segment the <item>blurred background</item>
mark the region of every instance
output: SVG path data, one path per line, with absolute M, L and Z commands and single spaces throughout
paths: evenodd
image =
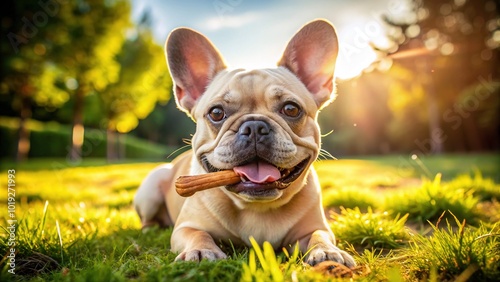
M 273 67 L 289 39 L 303 24 L 316 18 L 326 18 L 335 25 L 340 41 L 340 52 L 336 71 L 338 98 L 320 114 L 324 149 L 337 158 L 360 155 L 400 154 L 405 156 L 465 152 L 484 152 L 496 154 L 500 148 L 499 123 L 500 86 L 499 71 L 500 29 L 499 2 L 491 0 L 472 0 L 276 1 L 225 0 L 205 1 L 46 0 L 34 1 L 6 1 L 1 10 L 0 129 L 0 158 L 7 161 L 41 158 L 62 158 L 75 163 L 87 158 L 105 158 L 110 162 L 142 159 L 168 161 L 176 150 L 184 151 L 194 129 L 194 123 L 176 108 L 172 93 L 172 82 L 165 62 L 163 44 L 169 32 L 175 27 L 186 26 L 197 29 L 211 39 L 232 67 Z

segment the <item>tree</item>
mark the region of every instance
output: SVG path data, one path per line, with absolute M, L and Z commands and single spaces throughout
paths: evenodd
M 120 70 L 116 82 L 108 84 L 107 88 L 99 91 L 99 95 L 105 115 L 105 122 L 107 126 L 107 153 L 108 161 L 119 157 L 116 132 L 121 133 L 126 133 L 134 129 L 138 124 L 139 119 L 145 119 L 153 110 L 157 102 L 167 102 L 170 96 L 170 91 L 172 84 L 165 62 L 163 48 L 154 42 L 148 24 L 148 17 L 146 13 L 138 27 L 129 30 L 129 37 L 122 46 L 120 52 L 116 58 Z
M 84 135 L 83 116 L 84 97 L 88 94 L 105 89 L 108 84 L 116 82 L 119 77 L 120 65 L 115 59 L 125 39 L 125 32 L 131 25 L 129 20 L 130 12 L 129 2 L 125 0 L 92 0 L 59 2 L 54 0 L 45 1 L 17 1 L 2 8 L 2 31 L 9 40 L 2 42 L 1 49 L 3 62 L 1 75 L 2 91 L 14 94 L 13 101 L 15 107 L 19 108 L 20 115 L 18 159 L 22 159 L 29 151 L 29 136 L 23 122 L 31 116 L 31 109 L 33 101 L 54 107 L 62 105 L 71 96 L 73 100 L 73 125 L 70 156 L 73 160 L 81 159 L 81 147 Z
M 394 64 L 412 71 L 414 80 L 423 86 L 427 105 L 429 132 L 426 138 L 430 145 L 425 153 L 439 153 L 445 149 L 454 150 L 481 150 L 498 148 L 498 134 L 494 137 L 496 141 L 492 145 L 490 130 L 498 130 L 498 118 L 489 118 L 490 124 L 481 128 L 479 121 L 482 114 L 482 104 L 499 104 L 497 81 L 499 73 L 498 53 L 500 44 L 498 37 L 500 26 L 498 22 L 498 8 L 493 0 L 466 1 L 442 0 L 437 1 L 425 0 L 415 0 L 411 2 L 412 11 L 406 20 L 385 17 L 386 22 L 393 28 L 390 35 L 399 50 L 389 56 L 394 59 Z M 465 96 L 469 97 L 469 105 L 462 103 Z M 476 94 L 471 95 L 470 88 L 477 89 Z M 484 91 L 478 92 L 481 87 Z
M 58 27 L 67 30 L 67 36 L 63 44 L 57 45 L 58 55 L 56 61 L 66 73 L 67 80 L 72 81 L 70 89 L 74 100 L 73 117 L 73 123 L 70 158 L 77 161 L 81 158 L 81 148 L 84 136 L 83 114 L 84 98 L 87 94 L 104 90 L 110 84 L 119 80 L 120 65 L 115 59 L 125 39 L 125 32 L 131 25 L 129 20 L 130 8 L 128 1 L 122 0 L 107 1 L 103 0 L 87 0 L 85 1 L 68 2 L 61 6 L 60 13 L 64 23 Z
M 33 103 L 50 108 L 59 107 L 68 100 L 68 93 L 58 86 L 59 78 L 59 71 L 51 60 L 54 53 L 53 46 L 58 44 L 60 38 L 64 37 L 64 32 L 57 28 L 60 23 L 58 16 L 59 4 L 55 1 L 51 3 L 40 1 L 13 1 L 7 5 L 3 5 L 1 13 L 2 22 L 0 26 L 4 40 L 0 40 L 0 50 L 2 61 L 0 73 L 0 95 L 11 96 L 6 99 L 19 114 L 18 141 L 16 156 L 16 161 L 22 161 L 27 157 L 30 146 L 29 132 L 26 126 L 26 121 L 31 118 L 32 112 L 31 110 Z

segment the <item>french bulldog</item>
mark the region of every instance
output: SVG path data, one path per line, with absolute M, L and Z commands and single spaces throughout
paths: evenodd
M 338 42 L 334 27 L 326 20 L 315 20 L 302 27 L 289 42 L 276 68 L 248 70 L 240 69 L 230 70 L 214 45 L 203 35 L 191 29 L 179 28 L 172 31 L 166 42 L 167 63 L 173 80 L 176 104 L 196 122 L 196 131 L 191 140 L 192 150 L 176 158 L 172 163 L 161 165 L 148 174 L 140 186 L 134 199 L 134 204 L 144 228 L 154 224 L 174 227 L 171 239 L 171 251 L 179 253 L 175 260 L 195 261 L 224 259 L 228 256 L 220 249 L 217 242 L 228 242 L 250 246 L 251 235 L 259 243 L 270 242 L 275 249 L 299 247 L 302 252 L 307 253 L 306 262 L 311 265 L 327 260 L 339 262 L 349 267 L 355 266 L 355 261 L 349 254 L 336 247 L 335 238 L 325 217 L 321 199 L 321 191 L 317 176 L 312 166 L 320 151 L 320 129 L 317 122 L 318 111 L 331 102 L 334 96 L 334 71 L 338 50 Z M 242 178 L 240 183 L 202 191 L 184 199 L 175 193 L 174 183 L 180 175 L 195 175 L 229 169 L 234 170 Z

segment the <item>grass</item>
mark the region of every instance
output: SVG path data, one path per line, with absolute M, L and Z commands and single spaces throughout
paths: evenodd
M 411 218 L 421 222 L 425 222 L 429 220 L 436 220 L 444 211 L 449 211 L 460 218 L 465 219 L 469 222 L 474 223 L 479 219 L 480 213 L 477 207 L 479 199 L 473 195 L 476 190 L 472 189 L 466 189 L 461 185 L 450 185 L 441 183 L 441 175 L 439 174 L 432 180 L 425 180 L 421 186 L 415 189 L 411 189 L 404 191 L 398 191 L 386 197 L 384 207 L 396 213 L 402 213 L 406 212 Z
M 149 163 L 107 165 L 98 161 L 90 161 L 81 166 L 53 166 L 52 163 L 65 163 L 60 160 L 45 160 L 16 167 L 15 217 L 16 221 L 15 275 L 9 274 L 9 223 L 6 216 L 0 217 L 1 237 L 0 243 L 1 263 L 0 281 L 272 281 L 341 281 L 333 274 L 336 266 L 328 265 L 324 268 L 311 267 L 302 263 L 304 254 L 281 252 L 265 244 L 250 249 L 231 246 L 222 246 L 231 259 L 216 262 L 186 263 L 173 263 L 176 254 L 169 252 L 171 229 L 154 229 L 142 234 L 139 219 L 130 205 L 137 186 L 146 174 L 157 164 Z M 432 178 L 422 173 L 420 165 L 403 168 L 397 164 L 399 157 L 389 157 L 318 162 L 316 166 L 324 193 L 323 203 L 329 214 L 328 218 L 340 246 L 353 254 L 359 266 L 346 276 L 355 281 L 467 281 L 493 281 L 500 276 L 500 209 L 500 185 L 490 170 L 497 158 L 484 155 L 467 155 L 462 157 L 457 156 L 433 158 L 431 164 L 437 169 L 441 158 L 443 165 L 442 171 L 428 168 L 426 159 L 420 160 L 425 169 L 433 172 Z M 449 159 L 475 159 L 468 168 L 460 161 L 455 168 Z M 0 181 L 7 184 L 9 167 L 2 166 Z M 1 193 L 0 202 L 7 203 L 7 193 Z M 2 204 L 2 213 L 7 214 L 7 206 Z
M 391 249 L 400 247 L 407 243 L 410 238 L 409 233 L 405 225 L 408 215 L 391 217 L 388 212 L 374 212 L 370 207 L 366 213 L 361 212 L 359 208 L 351 209 L 342 208 L 340 214 L 334 213 L 332 215 L 331 227 L 335 235 L 340 238 L 345 238 L 342 240 L 348 240 L 349 244 L 354 244 L 363 248 Z M 345 248 L 343 241 L 339 241 L 339 246 Z
M 416 279 L 422 279 L 428 277 L 433 270 L 437 272 L 436 274 L 441 281 L 457 280 L 458 281 L 483 281 L 498 278 L 500 262 L 500 226 L 498 222 L 491 227 L 486 227 L 483 223 L 477 228 L 467 228 L 465 219 L 462 223 L 454 216 L 454 225 L 446 219 L 446 227 L 443 229 L 439 228 L 439 222 L 432 226 L 433 231 L 433 235 L 429 237 L 416 234 L 410 248 L 402 251 L 406 256 L 405 261 L 409 267 L 407 271 L 409 276 Z
M 285 281 L 285 279 L 292 276 L 294 272 L 303 270 L 304 268 L 300 262 L 303 259 L 300 256 L 298 247 L 296 246 L 293 253 L 291 255 L 286 251 L 284 252 L 286 259 L 282 256 L 277 256 L 273 248 L 269 242 L 264 242 L 262 247 L 258 245 L 254 238 L 250 238 L 251 243 L 253 248 L 249 251 L 248 263 L 243 263 L 242 267 L 243 271 L 241 281 L 245 282 L 260 281 Z

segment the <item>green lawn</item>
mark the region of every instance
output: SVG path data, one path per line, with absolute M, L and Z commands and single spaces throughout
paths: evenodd
M 251 249 L 227 246 L 223 249 L 232 257 L 225 261 L 193 263 L 173 263 L 176 254 L 168 252 L 171 229 L 153 229 L 146 233 L 140 232 L 140 223 L 131 204 L 136 189 L 142 179 L 157 163 L 131 163 L 107 165 L 101 160 L 86 161 L 80 166 L 70 165 L 63 159 L 33 161 L 17 166 L 2 161 L 0 181 L 7 192 L 0 194 L 2 213 L 0 224 L 3 228 L 0 250 L 2 257 L 0 281 L 20 280 L 25 281 L 128 281 L 319 281 L 338 279 L 331 275 L 333 267 L 313 268 L 299 262 L 302 254 L 276 253 L 265 246 Z M 351 252 L 360 266 L 349 273 L 357 281 L 416 281 L 421 280 L 492 281 L 500 277 L 500 200 L 499 155 L 479 155 L 451 155 L 413 159 L 409 156 L 390 156 L 359 159 L 321 160 L 316 165 L 324 193 L 323 203 L 327 209 L 332 228 L 338 237 L 340 246 Z M 8 169 L 15 169 L 15 211 L 12 219 L 16 219 L 15 240 L 15 275 L 11 274 L 9 236 L 12 229 L 9 221 L 8 198 Z

